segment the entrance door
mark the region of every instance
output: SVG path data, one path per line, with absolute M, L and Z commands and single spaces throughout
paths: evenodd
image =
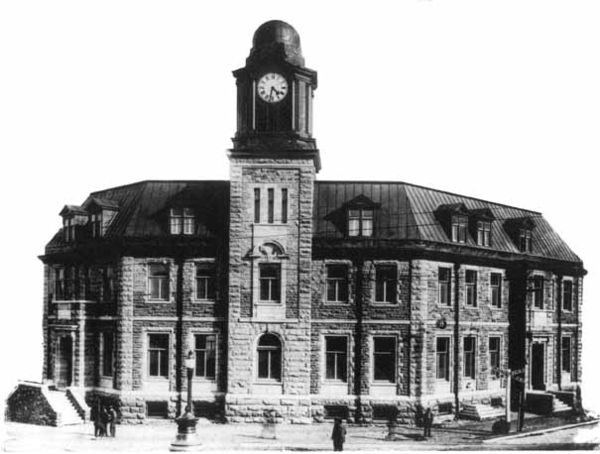
M 544 343 L 532 343 L 531 366 L 531 385 L 534 390 L 545 390 L 544 371 L 545 362 L 544 347 Z
M 72 339 L 69 335 L 59 338 L 57 364 L 57 370 L 56 385 L 59 387 L 69 387 L 72 383 L 72 356 L 73 352 L 72 345 Z

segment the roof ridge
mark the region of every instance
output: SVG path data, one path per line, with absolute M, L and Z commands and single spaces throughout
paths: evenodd
M 153 179 L 151 180 L 141 180 L 136 182 L 120 185 L 99 190 L 91 192 L 89 196 L 94 196 L 100 193 L 120 189 L 122 189 L 138 185 L 144 185 L 150 183 L 214 183 L 218 182 L 229 183 L 229 180 L 163 180 Z
M 510 208 L 538 215 L 542 215 L 541 212 L 533 210 L 484 199 L 448 191 L 402 181 L 392 181 L 362 180 L 315 180 L 315 183 L 337 183 L 360 184 L 377 184 L 404 185 L 450 195 L 460 197 L 467 199 L 486 203 L 507 208 Z

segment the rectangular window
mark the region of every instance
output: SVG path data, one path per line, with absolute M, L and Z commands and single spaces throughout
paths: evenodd
M 573 282 L 566 279 L 563 283 L 563 311 L 572 311 L 573 303 Z
M 63 219 L 63 223 L 64 239 L 67 243 L 68 242 L 75 240 L 75 224 L 74 219 L 70 218 L 66 219 Z
M 114 350 L 113 345 L 113 333 L 103 332 L 102 335 L 102 376 L 112 377 L 113 373 L 113 354 Z
M 561 368 L 563 372 L 571 372 L 571 337 L 562 337 L 561 350 L 562 354 L 561 361 Z
M 198 377 L 202 377 L 206 379 L 215 379 L 216 361 L 216 335 L 210 335 L 202 334 L 195 336 L 195 356 L 196 360 L 195 375 Z
M 183 233 L 187 235 L 193 234 L 195 229 L 195 219 L 193 210 L 189 208 L 183 208 Z
M 520 229 L 519 232 L 519 241 L 520 251 L 523 252 L 532 252 L 532 234 L 531 230 L 527 229 Z
M 397 271 L 396 266 L 385 265 L 381 265 L 375 267 L 376 273 L 376 285 L 375 298 L 376 302 L 396 303 Z
M 448 306 L 451 305 L 451 269 L 449 268 L 440 267 L 438 270 L 438 300 L 439 304 Z
M 260 212 L 260 204 L 261 200 L 260 193 L 260 188 L 255 188 L 254 191 L 254 222 L 256 223 L 260 223 L 260 217 L 261 219 Z
M 383 381 L 393 383 L 395 382 L 396 360 L 396 337 L 374 337 L 374 381 Z
M 91 285 L 92 285 L 92 269 L 90 266 L 86 266 L 83 270 L 83 298 L 86 300 L 93 300 L 94 298 Z
M 543 309 L 544 303 L 544 278 L 541 276 L 534 276 L 533 281 L 533 297 L 534 307 L 539 309 Z
M 65 268 L 54 268 L 54 299 L 57 300 L 65 300 Z
M 103 232 L 102 231 L 102 213 L 95 213 L 97 214 L 92 214 L 90 217 L 90 221 L 92 229 L 92 237 L 101 237 Z
M 493 373 L 495 369 L 500 369 L 500 353 L 501 337 L 489 337 L 489 351 L 490 369 Z
M 288 190 L 287 188 L 283 188 L 281 192 L 281 222 L 283 223 L 287 223 L 288 219 Z
M 168 377 L 169 365 L 168 357 L 169 343 L 169 334 L 148 334 L 148 375 L 151 377 Z
M 259 264 L 260 297 L 260 301 L 280 303 L 280 287 L 281 283 L 280 272 L 280 264 L 264 264 Z
M 347 302 L 348 296 L 347 265 L 327 265 L 327 279 L 326 284 L 327 302 Z
M 169 296 L 169 267 L 165 264 L 151 264 L 149 267 L 149 276 L 148 274 L 149 284 L 150 298 L 154 300 L 168 300 Z
M 326 380 L 335 380 L 345 382 L 347 381 L 347 338 L 339 336 L 329 336 L 325 338 L 326 350 Z
M 499 273 L 491 273 L 490 278 L 491 300 L 491 305 L 494 307 L 501 308 L 502 286 L 502 275 Z
M 465 270 L 465 287 L 466 305 L 468 306 L 477 307 L 477 272 L 473 270 Z
M 358 236 L 367 237 L 373 236 L 373 209 L 350 209 L 348 212 L 348 236 L 354 237 Z
M 476 355 L 476 341 L 475 337 L 470 336 L 463 339 L 463 376 L 468 378 L 475 379 L 475 375 Z
M 110 265 L 103 267 L 103 301 L 111 301 L 115 298 L 114 291 L 114 268 Z
M 210 263 L 202 263 L 196 265 L 196 299 L 203 300 L 215 300 L 216 294 L 215 289 L 216 285 L 216 268 L 214 264 Z
M 483 246 L 490 247 L 491 229 L 491 222 L 487 221 L 477 221 L 477 243 L 479 246 Z
M 449 381 L 449 343 L 450 339 L 447 337 L 438 337 L 436 340 L 436 379 Z
M 267 192 L 268 206 L 268 223 L 273 223 L 274 221 L 274 189 L 272 188 L 268 188 Z
M 181 234 L 183 231 L 183 210 L 180 208 L 171 208 L 170 211 L 170 234 Z
M 467 217 L 463 215 L 453 215 L 451 221 L 451 236 L 453 242 L 462 243 L 466 243 L 467 225 Z

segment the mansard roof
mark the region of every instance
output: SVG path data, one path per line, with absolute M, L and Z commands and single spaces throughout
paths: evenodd
M 347 208 L 358 202 L 374 209 L 374 235 L 367 239 L 349 238 L 356 247 L 362 241 L 413 241 L 423 243 L 432 243 L 507 253 L 521 254 L 507 226 L 526 223 L 535 228 L 531 256 L 581 263 L 579 258 L 558 235 L 540 213 L 532 211 L 402 182 L 316 181 L 314 189 L 313 238 L 321 244 L 346 239 Z M 168 235 L 168 208 L 185 206 L 194 209 L 201 228 L 197 231 L 200 238 L 226 237 L 229 214 L 229 181 L 143 181 L 136 183 L 94 192 L 83 202 L 82 207 L 102 203 L 118 208 L 103 238 L 137 238 L 146 239 Z M 472 235 L 467 235 L 467 243 L 458 245 L 452 241 L 436 213 L 449 208 L 463 212 L 475 219 L 485 219 L 491 222 L 492 243 L 489 247 L 477 246 Z M 47 246 L 47 253 L 63 246 L 63 237 L 59 231 Z
M 345 235 L 345 225 L 331 214 L 359 195 L 366 197 L 381 206 L 375 212 L 373 240 L 410 240 L 455 245 L 436 216 L 438 210 L 451 208 L 466 212 L 480 218 L 483 213 L 491 222 L 492 243 L 490 247 L 477 246 L 475 239 L 468 235 L 466 245 L 475 248 L 517 254 L 521 253 L 505 228 L 505 222 L 514 219 L 530 219 L 535 225 L 535 234 L 532 239 L 533 243 L 533 252 L 529 255 L 574 262 L 581 262 L 580 258 L 574 253 L 552 228 L 541 213 L 402 182 L 380 182 L 316 181 L 314 193 L 313 224 L 313 234 L 315 239 L 343 239 Z

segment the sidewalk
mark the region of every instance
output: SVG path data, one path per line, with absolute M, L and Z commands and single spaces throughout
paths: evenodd
M 94 438 L 91 424 L 55 428 L 15 423 L 6 423 L 7 439 L 3 444 L 4 451 L 17 452 L 132 452 L 136 451 L 153 452 L 167 452 L 176 434 L 176 425 L 171 421 L 162 420 L 134 426 L 118 425 L 116 438 Z M 398 426 L 396 440 L 385 440 L 389 430 L 383 425 L 363 427 L 349 426 L 344 450 L 374 450 L 381 451 L 404 450 L 434 450 L 467 449 L 471 450 L 500 449 L 505 446 L 501 443 L 482 443 L 494 437 L 491 431 L 492 420 L 480 422 L 460 420 L 434 426 L 431 439 L 423 440 L 422 429 L 409 426 Z M 197 432 L 204 451 L 240 450 L 249 451 L 275 450 L 280 451 L 332 451 L 331 433 L 332 423 L 305 425 L 284 424 L 276 426 L 276 439 L 261 438 L 262 426 L 258 424 L 214 424 L 202 419 L 198 425 Z M 526 431 L 569 424 L 573 422 L 567 418 L 528 418 L 525 427 Z M 528 445 L 530 450 L 539 446 L 539 441 L 523 439 L 508 446 L 512 449 Z M 573 443 L 573 435 L 566 440 L 557 439 L 557 443 Z

